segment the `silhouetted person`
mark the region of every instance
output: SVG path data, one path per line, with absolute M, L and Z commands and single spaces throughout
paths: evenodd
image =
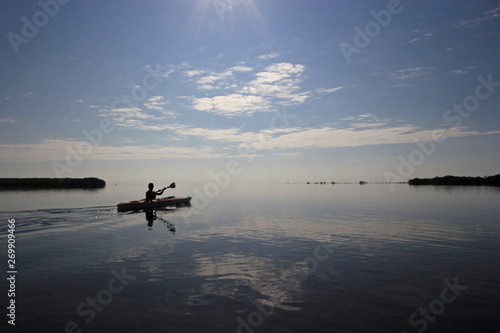
M 153 183 L 149 183 L 148 187 L 149 189 L 146 193 L 146 199 L 144 199 L 148 202 L 150 202 L 156 198 L 156 195 L 162 195 L 164 191 L 166 188 L 156 191 L 153 191 L 154 185 Z

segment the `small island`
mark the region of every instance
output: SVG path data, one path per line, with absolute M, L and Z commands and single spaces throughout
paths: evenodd
M 0 189 L 92 189 L 103 188 L 107 185 L 105 181 L 94 177 L 90 177 L 86 178 L 0 178 Z
M 425 178 L 415 178 L 409 180 L 409 185 L 443 185 L 452 186 L 456 185 L 461 186 L 500 186 L 500 173 L 499 175 L 480 177 L 464 177 L 448 175 L 443 177 Z

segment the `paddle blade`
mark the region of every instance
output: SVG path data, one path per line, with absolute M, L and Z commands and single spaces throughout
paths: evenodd
M 169 187 L 170 188 L 175 188 L 176 187 L 175 182 L 174 182 L 170 184 Z

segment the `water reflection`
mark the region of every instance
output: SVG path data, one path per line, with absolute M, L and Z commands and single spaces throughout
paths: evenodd
M 153 225 L 154 221 L 158 219 L 157 215 L 157 211 L 155 210 L 145 210 L 144 213 L 147 223 L 149 230 L 153 230 Z M 159 220 L 163 222 L 166 228 L 174 235 L 176 231 L 175 224 L 161 217 L 160 216 Z
M 498 192 L 487 189 L 457 190 L 450 195 L 426 187 L 383 196 L 379 188 L 367 184 L 359 194 L 361 186 L 312 189 L 305 189 L 298 194 L 284 186 L 261 196 L 221 196 L 200 212 L 185 214 L 187 208 L 118 213 L 115 206 L 99 208 L 43 210 L 3 214 L 4 219 L 16 217 L 22 241 L 19 254 L 23 259 L 25 283 L 18 298 L 25 303 L 20 311 L 27 325 L 38 326 L 41 318 L 52 328 L 58 329 L 69 320 L 75 320 L 75 307 L 87 297 L 106 287 L 111 270 L 126 267 L 127 273 L 138 279 L 113 300 L 113 304 L 97 316 L 101 320 L 92 323 L 94 331 L 110 331 L 121 324 L 112 309 L 133 319 L 130 331 L 161 331 L 167 320 L 173 331 L 192 331 L 237 332 L 238 318 L 255 324 L 255 314 L 263 313 L 266 323 L 254 328 L 256 332 L 272 327 L 272 331 L 342 331 L 399 332 L 407 327 L 409 315 L 438 296 L 443 288 L 442 280 L 456 277 L 471 287 L 444 315 L 456 322 L 464 313 L 496 324 L 492 305 L 499 298 L 498 283 L 500 234 Z M 439 325 L 429 326 L 429 333 Z M 0 235 L 7 233 L 5 224 Z M 50 325 L 51 317 L 57 322 Z

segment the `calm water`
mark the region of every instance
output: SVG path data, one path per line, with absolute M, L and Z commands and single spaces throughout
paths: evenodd
M 151 225 L 144 213 L 117 213 L 115 203 L 142 198 L 144 187 L 109 186 L 100 191 L 0 191 L 1 219 L 16 219 L 16 329 L 20 332 L 63 332 L 67 331 L 96 332 L 411 332 L 497 332 L 500 324 L 500 189 L 484 187 L 413 187 L 398 184 L 393 193 L 388 185 L 289 185 L 225 188 L 214 198 L 194 197 L 192 207 L 158 211 Z M 1 226 L 2 257 L 6 271 L 7 227 L 5 222 Z M 193 195 L 191 187 L 180 187 L 167 195 Z M 2 295 L 8 289 L 4 279 Z

